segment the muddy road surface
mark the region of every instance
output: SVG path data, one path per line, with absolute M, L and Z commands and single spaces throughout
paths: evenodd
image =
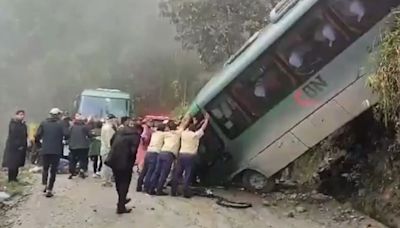
M 259 196 L 239 191 L 217 192 L 231 199 L 252 202 L 254 207 L 247 209 L 235 209 L 220 207 L 211 199 L 197 197 L 190 199 L 151 196 L 134 191 L 136 183 L 134 179 L 129 195 L 133 200 L 128 206 L 133 208 L 133 213 L 125 215 L 119 215 L 115 214 L 116 194 L 114 188 L 101 187 L 100 180 L 89 177 L 84 180 L 80 179 L 68 180 L 66 175 L 58 175 L 55 189 L 55 197 L 50 199 L 44 197 L 39 179 L 41 175 L 35 174 L 36 179 L 31 196 L 11 213 L 15 214 L 13 218 L 14 222 L 13 227 L 18 228 L 82 228 L 86 227 L 105 228 L 145 227 L 154 228 L 239 228 L 244 227 L 253 228 L 288 228 L 353 227 L 385 227 L 372 220 L 364 218 L 362 222 L 354 222 L 350 221 L 340 222 L 334 221 L 330 215 L 310 211 L 290 214 L 290 208 L 282 208 L 278 205 L 268 206 L 263 205 L 263 199 Z

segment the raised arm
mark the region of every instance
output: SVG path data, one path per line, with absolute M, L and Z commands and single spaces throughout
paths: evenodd
M 179 127 L 179 129 L 183 130 L 187 128 L 191 120 L 191 119 L 190 115 L 186 115 L 183 119 Z
M 200 129 L 203 131 L 205 131 L 205 130 L 207 127 L 209 123 L 210 116 L 207 112 L 205 115 L 204 121 Z

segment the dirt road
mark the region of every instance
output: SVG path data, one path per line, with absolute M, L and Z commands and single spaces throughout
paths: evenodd
M 93 178 L 68 180 L 65 175 L 60 175 L 57 180 L 55 189 L 56 197 L 49 199 L 44 197 L 38 180 L 37 180 L 30 198 L 16 210 L 18 215 L 15 219 L 14 228 L 59 228 L 63 227 L 74 228 L 94 227 L 99 228 L 127 227 L 172 228 L 229 228 L 254 227 L 289 228 L 296 227 L 300 228 L 341 227 L 383 227 L 370 220 L 365 219 L 363 224 L 339 223 L 335 222 L 328 216 L 322 216 L 309 213 L 297 214 L 292 219 L 286 215 L 287 209 L 276 207 L 266 207 L 262 205 L 262 199 L 258 196 L 241 192 L 226 192 L 226 194 L 235 199 L 249 201 L 255 204 L 252 208 L 243 210 L 220 207 L 212 200 L 203 198 L 183 199 L 184 198 L 158 197 L 134 192 L 135 182 L 131 187 L 129 196 L 133 199 L 129 206 L 134 207 L 132 214 L 119 216 L 115 214 L 116 194 L 114 188 L 105 188 L 100 186 L 99 180 Z M 366 224 L 374 224 L 369 226 Z

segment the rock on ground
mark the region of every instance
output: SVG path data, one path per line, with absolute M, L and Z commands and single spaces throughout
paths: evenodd
M 11 197 L 8 193 L 4 192 L 0 192 L 0 203 L 1 203 L 7 200 Z

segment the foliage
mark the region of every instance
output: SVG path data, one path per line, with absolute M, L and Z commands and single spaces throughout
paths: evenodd
M 396 17 L 393 29 L 385 33 L 378 54 L 378 67 L 375 74 L 369 78 L 369 83 L 373 90 L 379 94 L 379 102 L 376 108 L 377 114 L 381 114 L 386 125 L 386 126 L 391 122 L 396 122 L 399 120 L 400 102 L 399 104 L 400 96 L 400 61 L 399 63 L 400 55 L 400 17 Z
M 174 110 L 172 112 L 172 117 L 176 119 L 179 119 L 185 115 L 189 107 L 189 104 L 187 103 L 181 103 L 180 105 L 176 106 Z
M 23 195 L 30 186 L 34 183 L 34 179 L 31 173 L 29 173 L 25 170 L 19 174 L 19 182 L 11 182 L 10 184 L 7 180 L 6 173 L 4 172 L 0 172 L 0 191 L 4 191 L 11 195 L 12 196 L 19 196 Z
M 231 55 L 254 33 L 266 25 L 268 21 L 267 16 L 269 11 L 277 0 L 176 0 L 164 0 L 160 5 L 162 15 L 169 18 L 176 27 L 177 34 L 176 39 L 182 42 L 183 48 L 195 50 L 199 55 L 199 57 L 206 67 L 211 68 L 227 59 Z
M 143 71 L 138 71 L 138 73 L 132 81 L 134 84 L 139 77 L 141 86 L 136 88 L 136 97 L 139 102 L 138 107 L 143 113 L 147 113 L 164 115 L 168 115 L 173 108 L 189 101 L 193 98 L 195 94 L 201 87 L 200 80 L 197 76 L 201 70 L 201 69 L 194 58 L 187 54 L 182 53 L 177 56 L 161 56 L 157 58 L 154 58 L 154 61 L 145 61 L 141 64 Z

